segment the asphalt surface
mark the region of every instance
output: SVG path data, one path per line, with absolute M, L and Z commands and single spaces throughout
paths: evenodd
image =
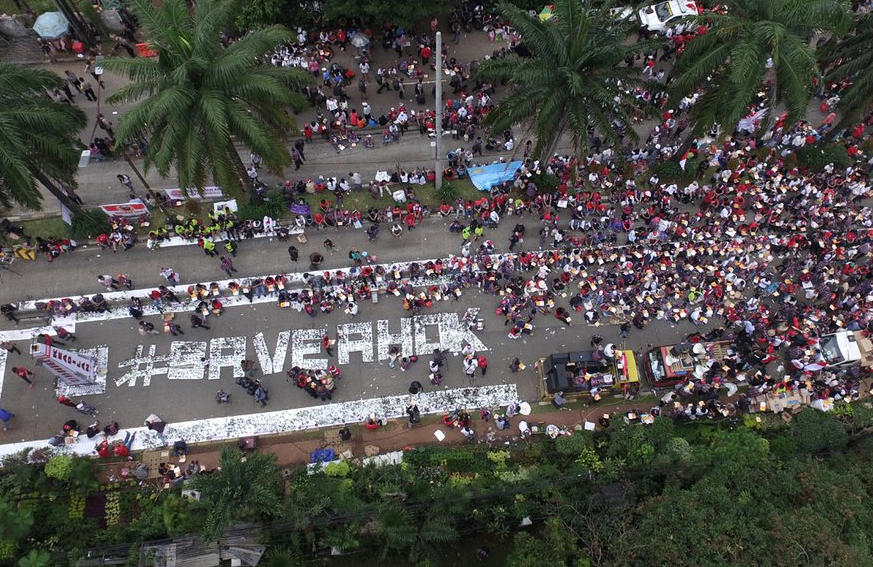
M 145 387 L 142 378 L 117 385 L 130 368 L 118 364 L 133 357 L 140 344 L 146 354 L 154 344 L 157 356 L 169 354 L 172 341 L 208 342 L 217 338 L 241 337 L 247 358 L 257 360 L 254 345 L 255 335 L 261 333 L 271 356 L 282 330 L 323 329 L 336 336 L 337 326 L 353 322 L 339 310 L 314 318 L 270 303 L 228 307 L 221 319 L 209 318 L 210 330 L 188 328 L 188 312 L 175 316 L 185 330 L 185 336 L 153 335 L 142 337 L 136 330 L 136 321 L 130 317 L 77 324 L 75 349 L 108 347 L 108 375 L 106 393 L 84 398 L 99 409 L 102 423 L 113 419 L 125 426 L 140 425 L 147 414 L 155 412 L 171 422 L 322 404 L 285 380 L 284 372 L 293 365 L 290 347 L 282 371 L 263 377 L 271 398 L 264 410 L 234 382 L 230 368 L 221 369 L 220 379 L 169 379 L 166 373 L 156 373 Z M 470 289 L 457 301 L 440 302 L 422 314 L 446 313 L 462 317 L 467 308 L 478 308 L 486 328 L 474 333 L 488 349 L 489 369 L 485 377 L 477 376 L 475 385 L 515 383 L 522 399 L 531 400 L 538 398 L 533 362 L 554 352 L 587 349 L 592 334 L 597 333 L 623 347 L 643 353 L 649 343 L 662 344 L 673 342 L 691 331 L 690 324 L 672 325 L 655 321 L 644 332 L 633 331 L 627 341 L 620 342 L 616 325 L 590 326 L 578 323 L 568 328 L 550 314 L 537 317 L 534 336 L 512 341 L 495 310 L 499 299 Z M 206 257 L 195 245 L 151 251 L 140 245 L 128 252 L 116 254 L 85 249 L 63 256 L 54 262 L 20 262 L 14 266 L 21 276 L 4 272 L 0 286 L 0 301 L 5 302 L 103 292 L 95 276 L 125 272 L 133 279 L 135 289 L 148 291 L 164 281 L 158 274 L 162 266 L 173 266 L 182 276 L 181 284 L 226 279 L 215 258 Z M 84 424 L 89 418 L 57 403 L 52 376 L 43 367 L 36 367 L 28 355 L 8 355 L 0 405 L 18 415 L 14 430 L 0 434 L 2 443 L 43 438 L 55 432 L 66 419 L 77 418 Z M 384 362 L 362 362 L 362 354 L 352 352 L 348 364 L 341 365 L 342 376 L 333 402 L 405 394 L 414 379 L 429 387 L 426 355 L 406 372 L 391 368 Z M 372 254 L 395 261 L 434 258 L 458 252 L 460 237 L 448 234 L 442 220 L 431 220 L 399 239 L 382 236 L 367 249 Z M 241 277 L 309 270 L 306 263 L 291 264 L 286 255 L 287 243 L 260 239 L 244 242 L 234 263 Z M 296 244 L 303 259 L 312 251 L 322 251 L 323 236 L 329 236 L 340 250 L 334 255 L 326 254 L 325 269 L 349 266 L 346 253 L 353 245 L 363 249 L 361 232 L 350 230 L 325 233 L 310 232 L 307 245 Z M 375 335 L 379 320 L 387 321 L 391 333 L 400 333 L 400 320 L 411 315 L 403 310 L 398 297 L 382 295 L 378 304 L 360 301 L 361 311 L 355 323 L 370 323 Z M 441 389 L 467 386 L 459 357 L 451 356 Z M 19 362 L 36 372 L 36 385 L 32 390 L 10 371 Z M 503 251 L 512 225 L 504 223 L 486 234 Z M 233 394 L 234 404 L 217 406 L 213 396 L 220 387 Z M 528 366 L 528 370 L 515 375 L 508 371 L 508 362 L 518 355 Z M 2 331 L 19 331 L 28 326 L 24 321 L 20 327 L 2 321 Z M 435 327 L 427 330 L 427 340 L 438 340 Z M 28 341 L 20 341 L 16 343 L 25 354 Z M 158 316 L 149 318 L 160 329 Z

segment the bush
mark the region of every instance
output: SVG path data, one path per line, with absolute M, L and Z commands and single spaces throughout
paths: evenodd
M 334 461 L 326 464 L 323 469 L 324 474 L 331 477 L 338 477 L 342 478 L 347 476 L 351 471 L 351 467 L 348 462 L 344 460 Z
M 832 144 L 822 145 L 818 144 L 800 148 L 796 153 L 799 166 L 807 168 L 813 173 L 817 173 L 823 170 L 828 164 L 833 163 L 836 168 L 843 168 L 851 164 L 851 160 L 846 151 L 845 147 L 839 144 Z
M 593 447 L 593 443 L 589 435 L 578 433 L 566 436 L 560 436 L 555 439 L 555 450 L 561 455 L 572 457 L 576 457 L 582 454 L 585 450 Z
M 46 464 L 44 472 L 47 477 L 63 482 L 68 481 L 74 468 L 73 457 L 66 455 L 57 455 L 52 457 Z
M 280 193 L 276 192 L 270 192 L 263 199 L 254 197 L 248 203 L 239 207 L 238 216 L 242 221 L 249 220 L 261 220 L 265 215 L 275 219 L 282 217 L 286 209 Z
M 456 186 L 450 181 L 443 181 L 442 186 L 434 192 L 439 202 L 452 203 L 459 197 L 459 192 Z
M 111 228 L 109 221 L 109 217 L 101 211 L 85 211 L 74 216 L 72 220 L 71 232 L 72 238 L 81 239 L 95 238 L 100 234 L 109 232 Z
M 542 172 L 532 175 L 531 179 L 541 193 L 552 193 L 557 189 L 560 184 L 560 181 L 556 175 Z
M 815 409 L 808 408 L 795 415 L 792 421 L 790 430 L 800 452 L 814 453 L 826 450 L 840 450 L 848 444 L 849 438 L 842 424 L 830 415 Z
M 658 176 L 661 182 L 667 182 L 678 181 L 687 177 L 686 171 L 682 169 L 681 165 L 676 161 L 669 160 L 658 163 L 653 167 L 653 173 Z

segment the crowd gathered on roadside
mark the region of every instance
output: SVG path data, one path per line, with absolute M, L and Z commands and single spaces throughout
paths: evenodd
M 265 298 L 313 319 L 335 311 L 356 318 L 374 292 L 396 297 L 398 308 L 415 315 L 474 290 L 492 296 L 510 340 L 533 335 L 554 317 L 563 325 L 616 325 L 624 332 L 643 332 L 652 320 L 700 325 L 699 339 L 731 340 L 729 355 L 702 375 L 688 376 L 663 396 L 661 414 L 683 419 L 709 418 L 749 409 L 756 395 L 804 390 L 813 399 L 839 401 L 864 396 L 864 369 L 834 370 L 819 358 L 812 347 L 823 336 L 840 330 L 873 332 L 873 213 L 870 184 L 871 158 L 865 144 L 869 118 L 833 137 L 846 156 L 815 171 L 798 162 L 798 150 L 833 135 L 835 115 L 830 113 L 819 123 L 789 123 L 780 115 L 769 125 L 760 104 L 723 142 L 715 135 L 698 138 L 681 158 L 684 175 L 661 179 L 658 166 L 677 155 L 695 97 L 675 102 L 663 101 L 660 118 L 643 143 L 616 146 L 590 131 L 590 153 L 582 158 L 559 154 L 535 161 L 527 143 L 521 146 L 523 165 L 507 180 L 472 200 L 445 201 L 435 210 L 422 205 L 415 188 L 428 181 L 429 172 L 397 170 L 392 179 L 365 183 L 356 172 L 341 180 L 318 178 L 286 183 L 285 194 L 294 215 L 291 227 L 270 218 L 243 221 L 230 209 L 211 214 L 208 221 L 182 219 L 149 233 L 149 247 L 156 248 L 171 235 L 196 241 L 228 277 L 228 281 L 179 285 L 182 277 L 170 267 L 160 272 L 166 283 L 141 296 L 108 301 L 104 294 L 37 304 L 37 309 L 58 318 L 125 308 L 139 323 L 140 334 L 184 334 L 172 312 L 184 306 L 191 328 L 211 330 L 205 323 L 221 314 L 227 303 Z M 401 238 L 428 217 L 441 217 L 458 242 L 457 252 L 446 257 L 401 263 L 383 262 L 365 250 L 350 248 L 348 269 L 322 269 L 324 257 L 337 251 L 329 237 L 310 255 L 300 277 L 286 272 L 262 278 L 238 278 L 232 262 L 240 242 L 262 235 L 287 244 L 299 231 L 352 230 L 367 233 L 369 243 L 383 237 Z M 455 150 L 454 170 L 466 171 L 485 148 L 515 149 L 511 131 L 493 137 L 479 130 L 480 121 L 490 111 L 494 85 L 478 84 L 466 90 L 463 80 L 446 104 L 445 126 L 470 147 Z M 331 113 L 326 130 L 372 120 L 396 136 L 416 123 L 423 136 L 433 130 L 430 111 L 410 113 L 400 104 L 381 120 L 342 106 L 342 92 L 333 111 L 328 103 L 345 80 L 329 72 L 324 78 L 331 95 L 312 96 Z M 327 371 L 293 367 L 286 378 L 315 399 L 329 403 L 342 375 L 333 364 Z M 421 375 L 439 388 L 446 361 L 437 351 L 426 368 L 394 348 L 387 363 Z M 367 190 L 375 197 L 391 190 L 395 204 L 360 211 L 343 208 L 343 195 Z M 254 361 L 244 361 L 245 375 L 237 384 L 264 408 L 270 396 Z M 413 81 L 433 55 L 430 34 L 410 34 L 400 56 L 416 41 L 419 53 L 405 69 Z M 132 247 L 130 224 L 121 221 L 97 242 L 108 251 Z M 464 374 L 471 380 L 487 371 L 488 360 L 472 350 L 462 353 Z M 642 64 L 661 61 L 698 30 L 673 29 L 668 52 L 651 54 Z M 100 276 L 99 284 L 111 292 L 134 287 L 125 274 Z M 445 417 L 469 439 L 470 414 L 461 408 Z M 398 70 L 371 70 L 362 58 L 361 80 L 370 73 L 393 85 Z M 304 59 L 291 50 L 275 54 L 273 64 L 304 64 Z M 287 247 L 291 266 L 297 268 L 305 239 Z M 497 227 L 513 227 L 507 243 L 489 238 Z M 494 418 L 507 425 L 518 409 L 514 404 Z M 307 192 L 322 196 L 316 208 L 298 198 Z M 829 85 L 824 94 L 829 106 L 841 86 Z M 321 348 L 332 357 L 332 337 L 324 335 Z M 749 390 L 737 398 L 729 385 L 746 384 Z M 216 403 L 229 403 L 231 394 L 217 392 Z M 654 63 L 651 80 L 667 80 Z M 395 29 L 390 49 L 405 43 Z M 368 418 L 367 429 L 379 427 L 379 417 Z M 6 318 L 15 319 L 15 308 L 6 306 Z M 470 70 L 455 62 L 460 77 Z M 415 424 L 416 405 L 406 411 Z M 157 327 L 146 318 L 156 315 L 161 319 Z M 602 353 L 609 345 L 591 344 Z M 412 396 L 424 390 L 417 381 Z M 501 24 L 501 35 L 514 33 Z

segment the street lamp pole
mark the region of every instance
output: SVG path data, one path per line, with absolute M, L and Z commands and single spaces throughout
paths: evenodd
M 435 143 L 435 186 L 438 191 L 441 188 L 443 179 L 442 160 L 442 124 L 443 112 L 442 89 L 442 41 L 441 32 L 437 31 L 435 37 L 436 76 L 435 91 L 435 132 L 436 136 Z

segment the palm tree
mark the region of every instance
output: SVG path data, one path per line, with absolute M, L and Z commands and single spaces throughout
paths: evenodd
M 244 460 L 236 448 L 226 446 L 221 450 L 220 463 L 220 470 L 210 475 L 200 475 L 194 478 L 193 488 L 201 491 L 202 499 L 208 503 L 209 509 L 203 524 L 201 535 L 205 541 L 216 541 L 235 520 L 246 517 L 259 518 L 278 515 L 282 510 L 281 480 L 275 464 L 275 455 L 263 453 L 248 454 Z
M 285 132 L 295 130 L 295 123 L 287 111 L 304 107 L 304 99 L 293 90 L 312 79 L 300 69 L 276 67 L 266 62 L 266 56 L 292 35 L 280 26 L 270 26 L 251 32 L 227 47 L 222 45 L 220 32 L 231 16 L 232 3 L 224 0 L 199 0 L 191 14 L 184 0 L 165 0 L 159 9 L 148 0 L 130 0 L 158 58 L 109 59 L 104 66 L 122 73 L 132 81 L 107 99 L 109 103 L 138 101 L 119 121 L 118 140 L 148 139 L 149 145 L 145 157 L 146 169 L 153 165 L 165 178 L 175 168 L 180 186 L 202 188 L 211 179 L 224 188 L 239 188 L 245 178 L 245 168 L 232 140 L 237 139 L 261 157 L 267 167 L 276 171 L 290 163 L 290 154 L 282 142 Z
M 831 40 L 824 50 L 824 59 L 832 66 L 825 76 L 828 82 L 838 83 L 846 80 L 852 83 L 843 93 L 837 107 L 843 112 L 840 122 L 833 130 L 833 134 L 839 133 L 842 129 L 856 121 L 871 110 L 873 106 L 873 15 L 867 14 L 855 20 L 854 32 L 841 40 Z
M 634 26 L 629 19 L 617 18 L 609 12 L 610 2 L 603 3 L 590 0 L 555 0 L 550 21 L 543 21 L 510 4 L 500 4 L 500 12 L 520 33 L 530 57 L 521 57 L 514 54 L 502 59 L 483 61 L 476 69 L 477 78 L 492 82 L 507 81 L 511 88 L 508 95 L 486 119 L 494 131 L 500 132 L 514 125 L 528 124 L 536 136 L 534 157 L 551 156 L 560 137 L 568 131 L 575 155 L 580 158 L 588 146 L 588 131 L 593 128 L 615 143 L 619 138 L 615 126 L 620 125 L 629 136 L 634 137 L 630 108 L 639 106 L 631 89 L 645 84 L 638 68 L 625 66 L 625 60 L 653 47 L 651 42 L 628 42 Z
M 62 85 L 62 79 L 49 71 L 0 62 L 0 206 L 9 207 L 14 203 L 36 210 L 42 209 L 42 196 L 36 184 L 37 180 L 71 210 L 78 212 L 80 208 L 57 187 L 58 183 L 75 187 L 77 166 L 81 151 L 86 148 L 77 137 L 87 122 L 85 113 L 69 104 L 54 101 L 47 93 Z
M 770 114 L 781 104 L 787 110 L 789 122 L 800 119 L 806 114 L 819 72 L 815 53 L 809 44 L 816 34 L 823 31 L 834 32 L 842 30 L 850 20 L 843 0 L 725 0 L 719 4 L 725 9 L 722 13 L 709 13 L 699 18 L 700 22 L 710 21 L 711 25 L 707 32 L 691 40 L 673 68 L 676 78 L 671 90 L 671 99 L 676 100 L 701 88 L 704 92 L 692 110 L 692 137 L 716 125 L 720 126 L 725 134 L 730 134 L 763 92 L 764 102 Z

